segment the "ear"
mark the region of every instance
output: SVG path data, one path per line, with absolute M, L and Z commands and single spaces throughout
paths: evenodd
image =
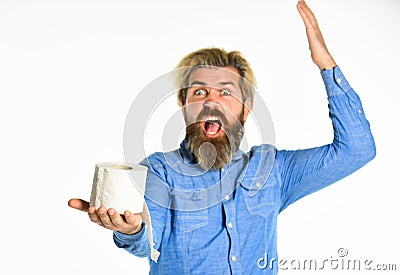
M 252 109 L 252 105 L 251 100 L 247 100 L 242 104 L 244 104 L 244 108 L 243 113 L 244 111 L 244 115 L 243 117 L 245 123 Z

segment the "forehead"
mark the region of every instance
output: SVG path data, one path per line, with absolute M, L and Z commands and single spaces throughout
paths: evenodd
M 238 85 L 240 77 L 239 73 L 237 69 L 233 67 L 199 67 L 201 68 L 196 68 L 190 73 L 189 80 L 189 85 L 194 81 L 198 81 L 203 82 L 208 85 L 216 85 L 220 83 L 228 82 L 232 82 Z

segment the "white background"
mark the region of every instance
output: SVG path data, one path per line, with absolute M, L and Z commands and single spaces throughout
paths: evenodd
M 0 202 L 2 231 L 0 246 L 3 255 L 0 274 L 147 274 L 148 268 L 147 259 L 139 259 L 114 246 L 111 232 L 91 223 L 85 214 L 75 211 L 67 206 L 68 199 L 74 197 L 89 198 L 95 162 L 123 160 L 122 137 L 125 117 L 134 98 L 149 82 L 173 68 L 184 55 L 201 47 L 216 46 L 231 50 L 240 50 L 251 63 L 258 79 L 258 88 L 270 110 L 274 122 L 277 148 L 295 149 L 311 147 L 330 143 L 332 135 L 323 83 L 317 68 L 311 61 L 304 29 L 293 0 L 205 1 L 114 1 L 67 0 L 63 1 L 12 1 L 0 0 L 0 56 L 1 194 Z M 337 250 L 342 247 L 349 250 L 349 259 L 371 259 L 378 263 L 396 263 L 399 270 L 400 243 L 398 218 L 399 204 L 399 116 L 398 112 L 400 63 L 400 1 L 396 0 L 310 0 L 309 4 L 318 18 L 330 51 L 353 87 L 361 97 L 376 140 L 377 154 L 375 159 L 361 170 L 333 185 L 294 204 L 280 215 L 278 233 L 280 257 L 290 259 L 337 258 Z M 319 272 L 288 271 L 281 274 L 343 274 L 339 271 L 326 270 Z M 392 274 L 396 272 L 364 272 L 347 274 Z

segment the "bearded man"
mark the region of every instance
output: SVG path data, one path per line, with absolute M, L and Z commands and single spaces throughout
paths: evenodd
M 186 56 L 177 66 L 180 70 L 178 100 L 182 108 L 186 124 L 186 136 L 179 149 L 165 153 L 154 153 L 141 163 L 149 168 L 146 183 L 146 200 L 152 219 L 154 243 L 150 244 L 147 235 L 148 229 L 139 214 L 125 211 L 123 218 L 113 209 L 107 209 L 103 206 L 97 209 L 80 199 L 73 199 L 68 202 L 71 207 L 88 212 L 91 220 L 112 231 L 116 245 L 137 256 L 150 258 L 150 274 L 278 274 L 278 265 L 267 265 L 268 259 L 277 259 L 277 216 L 286 207 L 299 199 L 341 179 L 363 166 L 375 157 L 375 145 L 359 99 L 328 51 L 314 15 L 303 0 L 299 2 L 297 7 L 305 24 L 312 60 L 319 67 L 326 89 L 334 132 L 333 143 L 310 149 L 293 151 L 279 150 L 268 144 L 253 147 L 248 153 L 238 149 L 243 136 L 243 127 L 251 111 L 254 101 L 255 77 L 247 60 L 238 52 L 230 52 L 216 48 L 201 49 Z M 151 257 L 152 248 L 160 252 L 158 259 Z

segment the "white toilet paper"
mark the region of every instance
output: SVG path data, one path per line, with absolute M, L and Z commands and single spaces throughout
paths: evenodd
M 134 213 L 141 213 L 143 209 L 145 184 L 146 180 L 147 168 L 144 166 L 136 164 L 131 164 L 106 162 L 96 164 L 90 201 L 91 205 L 97 207 L 104 206 L 107 208 L 114 208 L 118 213 L 123 214 L 126 209 Z
M 142 218 L 148 229 L 148 235 L 151 246 L 151 259 L 157 262 L 160 253 L 155 249 L 153 247 L 153 242 L 151 222 L 151 217 L 144 199 L 144 195 L 147 171 L 146 167 L 141 165 L 109 162 L 96 164 L 90 200 L 90 205 L 98 208 L 102 205 L 108 209 L 113 207 L 118 213 L 123 214 L 126 209 L 134 213 L 140 213 Z

